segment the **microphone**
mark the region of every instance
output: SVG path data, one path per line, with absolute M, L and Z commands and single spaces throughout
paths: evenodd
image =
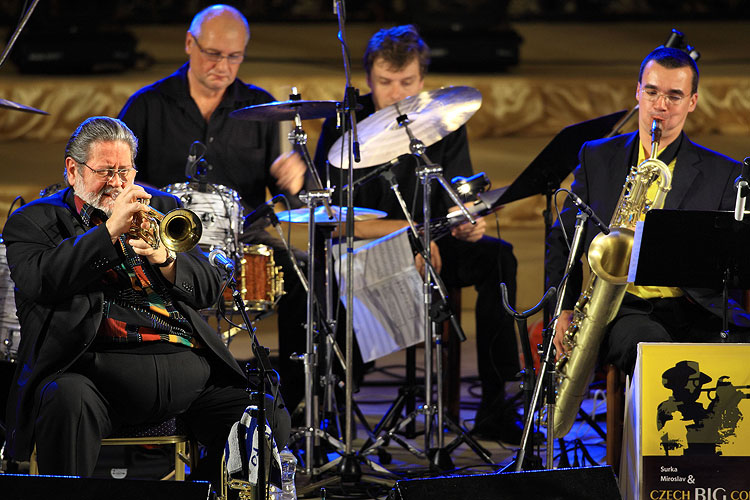
M 185 169 L 185 176 L 189 179 L 195 176 L 197 172 L 197 168 L 198 162 L 202 160 L 205 153 L 207 149 L 205 145 L 199 141 L 195 140 L 190 146 L 187 158 Z M 198 148 L 201 147 L 202 151 L 198 154 Z
M 750 156 L 744 159 L 740 175 L 735 181 L 734 185 L 737 190 L 737 194 L 735 208 L 735 220 L 739 221 L 743 221 L 745 210 L 745 206 L 748 193 L 750 190 L 750 185 L 748 181 L 750 178 Z
M 227 256 L 224 251 L 218 248 L 215 248 L 210 251 L 208 259 L 211 265 L 228 273 L 231 274 L 234 272 L 234 264 Z
M 597 216 L 592 209 L 575 194 L 572 192 L 568 192 L 571 200 L 579 210 L 587 215 L 601 231 L 605 235 L 609 234 L 610 230 L 608 226 L 603 223 Z
M 407 158 L 413 157 L 411 154 L 404 154 L 392 160 L 377 167 L 373 170 L 362 177 L 354 181 L 353 186 L 355 188 L 360 185 L 367 183 L 374 178 L 379 176 L 386 171 L 400 163 Z M 342 192 L 344 192 L 350 188 L 348 184 L 342 188 Z
M 274 214 L 273 208 L 275 203 L 275 196 L 270 200 L 260 205 L 243 219 L 243 231 L 247 230 L 250 226 L 258 220 L 264 217 Z

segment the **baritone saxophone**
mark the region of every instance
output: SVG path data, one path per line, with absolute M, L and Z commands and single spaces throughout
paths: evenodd
M 618 312 L 625 293 L 635 226 L 650 209 L 663 207 L 666 196 L 671 187 L 671 173 L 667 165 L 657 157 L 661 133 L 658 120 L 654 120 L 651 129 L 652 140 L 650 157 L 631 169 L 628 174 L 609 226 L 609 234 L 600 233 L 593 239 L 588 252 L 588 260 L 591 271 L 587 285 L 576 303 L 571 322 L 562 340 L 568 352 L 562 354 L 556 366 L 558 391 L 553 421 L 554 437 L 562 437 L 568 433 L 592 380 L 600 346 L 607 326 Z M 653 200 L 648 199 L 647 192 L 655 182 L 658 188 Z

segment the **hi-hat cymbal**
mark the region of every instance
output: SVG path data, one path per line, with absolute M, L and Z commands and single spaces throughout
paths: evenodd
M 310 119 L 325 118 L 336 115 L 338 101 L 319 101 L 289 100 L 287 101 L 276 101 L 258 105 L 250 106 L 236 110 L 230 113 L 231 117 L 244 120 L 257 121 L 281 121 L 294 120 L 296 115 L 299 114 L 301 120 Z
M 39 114 L 48 115 L 49 113 L 38 109 L 20 104 L 7 100 L 0 98 L 0 108 L 10 109 L 14 110 L 27 112 Z
M 346 220 L 347 207 L 342 207 L 331 205 L 331 210 L 333 214 L 334 218 L 330 218 L 324 206 L 317 206 L 314 212 L 314 219 L 316 224 L 337 224 Z M 277 213 L 277 218 L 281 221 L 295 223 L 308 223 L 310 219 L 309 208 L 300 208 Z M 386 217 L 387 213 L 382 211 L 371 209 L 358 207 L 354 207 L 354 220 L 357 221 L 371 220 Z
M 360 122 L 357 129 L 360 146 L 361 162 L 354 162 L 354 168 L 363 168 L 383 164 L 403 154 L 410 153 L 410 139 L 404 127 L 400 125 L 398 118 L 404 115 L 408 118 L 408 126 L 415 138 L 419 140 L 426 146 L 433 144 L 457 129 L 467 121 L 481 106 L 481 93 L 475 88 L 464 86 L 451 86 L 424 92 L 404 99 L 399 102 L 379 110 Z M 348 155 L 341 156 L 342 146 L 349 142 L 348 132 L 333 144 L 328 155 L 328 161 L 334 166 L 341 168 L 348 168 Z

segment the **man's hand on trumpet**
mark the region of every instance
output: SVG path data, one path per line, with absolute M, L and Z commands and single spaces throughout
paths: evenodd
M 133 217 L 136 213 L 145 210 L 146 205 L 140 202 L 151 198 L 151 195 L 146 192 L 141 186 L 134 184 L 129 184 L 123 188 L 119 195 L 115 199 L 112 208 L 112 213 L 106 222 L 106 226 L 108 230 L 113 243 L 118 239 L 120 235 L 128 233 L 131 228 Z

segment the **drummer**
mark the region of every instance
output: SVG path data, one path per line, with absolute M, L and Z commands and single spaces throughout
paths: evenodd
M 448 287 L 475 286 L 477 290 L 476 317 L 478 366 L 482 397 L 472 432 L 478 437 L 504 441 L 510 444 L 520 444 L 522 426 L 514 409 L 505 400 L 505 382 L 516 378 L 519 368 L 515 335 L 512 319 L 502 310 L 499 283 L 505 282 L 509 288 L 511 300 L 515 298 L 516 262 L 511 245 L 502 240 L 485 235 L 486 221 L 480 218 L 476 225 L 464 224 L 453 229 L 450 235 L 439 240 L 432 248 L 433 264 L 437 270 L 442 265 L 441 276 Z M 358 121 L 405 98 L 422 92 L 429 59 L 429 49 L 414 26 L 407 25 L 380 30 L 370 40 L 363 59 L 368 84 L 372 92 L 359 98 L 362 109 L 356 113 Z M 378 178 L 355 189 L 353 205 L 386 211 L 389 218 L 355 222 L 355 236 L 361 238 L 378 238 L 405 227 L 406 222 L 397 200 L 384 180 Z M 426 155 L 431 161 L 442 166 L 444 178 L 473 175 L 465 125 L 461 127 L 427 148 Z M 422 190 L 416 175 L 416 158 L 403 160 L 391 169 L 414 218 L 419 222 L 422 212 Z M 341 134 L 334 119 L 328 119 L 324 124 L 316 151 L 315 163 L 322 177 L 326 177 L 326 160 L 331 147 Z M 435 188 L 430 209 L 435 216 L 443 216 L 450 210 L 457 210 L 443 189 Z M 332 184 L 338 185 L 340 169 L 330 168 Z M 355 169 L 355 180 L 367 174 L 372 168 Z M 410 151 L 392 151 L 393 159 Z M 344 205 L 338 198 L 335 192 L 334 203 Z M 418 256 L 417 267 L 421 267 Z
M 171 75 L 141 89 L 128 99 L 119 116 L 134 132 L 139 142 L 137 161 L 139 181 L 158 187 L 186 181 L 186 166 L 193 141 L 201 141 L 207 171 L 195 173 L 200 181 L 223 186 L 236 190 L 247 208 L 254 208 L 265 202 L 267 188 L 274 194 L 296 195 L 303 186 L 305 164 L 297 154 L 279 155 L 278 128 L 276 123 L 238 120 L 228 116 L 233 110 L 274 101 L 274 96 L 260 88 L 243 82 L 236 75 L 245 56 L 250 34 L 247 20 L 236 8 L 225 5 L 213 5 L 196 14 L 186 33 L 184 48 L 189 60 Z M 304 394 L 303 371 L 301 364 L 288 361 L 292 352 L 302 353 L 305 349 L 306 296 L 283 246 L 261 227 L 242 235 L 243 242 L 264 244 L 274 247 L 275 261 L 283 267 L 285 294 L 278 303 L 278 320 L 282 392 L 291 412 Z

